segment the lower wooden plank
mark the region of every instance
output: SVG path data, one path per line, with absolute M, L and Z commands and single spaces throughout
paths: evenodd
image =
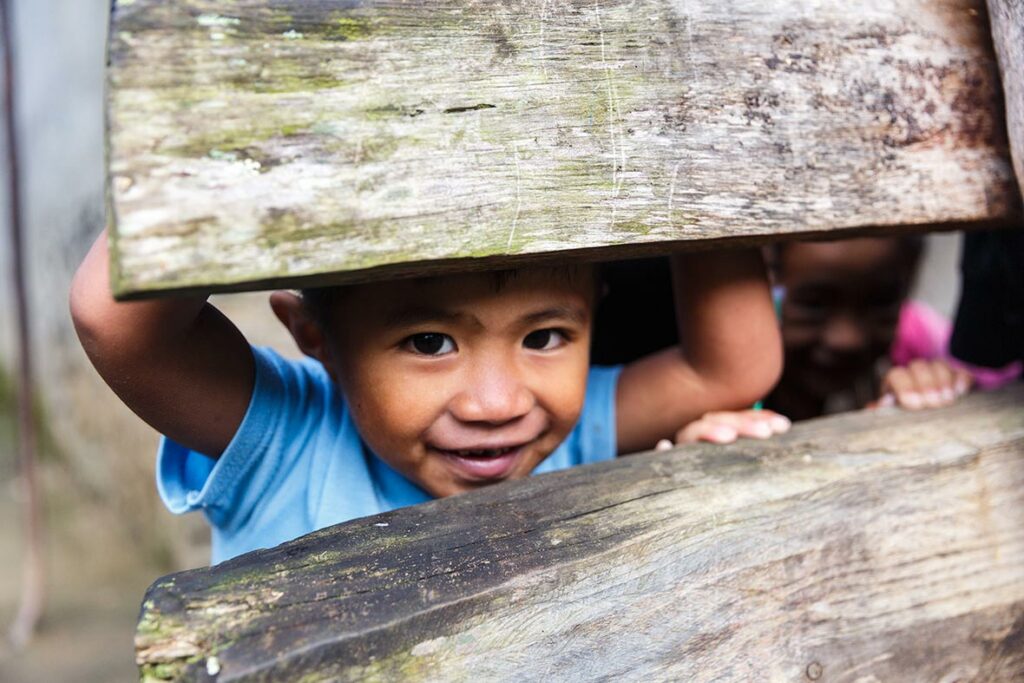
M 953 408 L 913 414 L 894 410 L 856 413 L 799 424 L 782 439 L 724 447 L 696 446 L 565 471 L 344 524 L 216 566 L 162 578 L 145 597 L 136 640 L 138 663 L 150 679 L 232 681 L 393 679 L 428 680 L 620 680 L 752 681 L 1021 680 L 1024 675 L 1024 385 L 993 394 L 971 396 Z

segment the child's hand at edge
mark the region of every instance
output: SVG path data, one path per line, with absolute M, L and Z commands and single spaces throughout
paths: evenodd
M 732 443 L 739 438 L 765 439 L 787 432 L 792 424 L 785 416 L 770 410 L 758 410 L 750 409 L 741 411 L 722 411 L 710 412 L 678 431 L 675 438 L 676 444 L 695 443 L 701 441 L 720 444 Z M 663 439 L 656 445 L 656 450 L 668 450 L 674 445 L 667 439 Z
M 107 231 L 103 230 L 75 274 L 69 297 L 71 317 L 83 348 L 99 374 L 129 408 L 159 432 L 188 447 L 216 458 L 227 446 L 245 414 L 255 381 L 255 365 L 248 343 L 232 323 L 207 302 L 205 294 L 126 302 L 116 302 L 111 291 Z
M 944 360 L 914 360 L 907 366 L 891 368 L 885 375 L 882 382 L 882 396 L 868 407 L 888 407 L 896 405 L 904 409 L 916 410 L 949 406 L 970 390 L 973 380 L 969 372 L 952 366 Z

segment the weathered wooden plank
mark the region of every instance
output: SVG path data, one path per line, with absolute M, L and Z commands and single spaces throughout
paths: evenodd
M 991 24 L 991 31 L 1001 73 L 1006 109 L 1006 118 L 1014 170 L 1022 193 L 1024 193 L 1024 0 L 987 0 Z
M 156 582 L 145 598 L 135 645 L 142 672 L 152 677 L 204 681 L 211 670 L 223 681 L 392 679 L 427 680 L 512 680 L 863 681 L 944 680 L 1020 681 L 1024 673 L 1024 384 L 995 395 L 973 395 L 954 408 L 915 414 L 892 410 L 851 414 L 796 425 L 789 435 L 770 442 L 685 448 L 547 475 L 351 522 L 207 569 L 173 575 Z
M 699 240 L 748 238 L 879 226 L 1000 225 L 1018 211 L 998 94 L 998 76 L 981 0 L 804 0 L 692 2 L 685 0 L 235 0 L 121 0 L 113 16 L 109 69 L 110 175 L 116 291 L 121 296 L 188 289 L 218 290 L 332 282 L 397 274 L 518 262 L 516 257 L 598 250 L 603 257 Z

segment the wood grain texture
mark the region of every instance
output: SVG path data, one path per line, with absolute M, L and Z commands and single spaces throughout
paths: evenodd
M 563 471 L 350 522 L 216 566 L 162 578 L 146 594 L 136 639 L 138 663 L 151 679 L 208 680 L 208 669 L 221 681 L 457 680 L 916 681 L 1020 681 L 1024 672 L 1024 384 L 997 394 L 971 396 L 954 408 L 915 414 L 893 411 L 857 413 L 800 424 L 782 439 L 724 447 L 696 446 Z
M 1024 193 L 1024 0 L 987 0 L 990 17 L 992 36 L 1000 68 L 1006 108 L 1006 118 L 1014 170 L 1022 193 Z
M 519 263 L 544 255 L 607 258 L 707 240 L 741 240 L 882 226 L 997 225 L 1017 216 L 1018 200 L 1008 159 L 996 66 L 981 0 L 833 0 L 692 2 L 685 0 L 180 0 L 121 0 L 113 16 L 109 73 L 109 160 L 115 291 L 122 297 L 163 291 L 236 289 L 316 284 Z

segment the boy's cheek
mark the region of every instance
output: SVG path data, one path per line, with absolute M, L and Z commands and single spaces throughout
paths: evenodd
M 585 354 L 575 354 L 574 357 L 556 365 L 540 368 L 535 383 L 535 392 L 540 402 L 545 405 L 550 411 L 559 415 L 567 415 L 574 424 L 582 409 L 586 394 L 589 365 L 589 357 Z

